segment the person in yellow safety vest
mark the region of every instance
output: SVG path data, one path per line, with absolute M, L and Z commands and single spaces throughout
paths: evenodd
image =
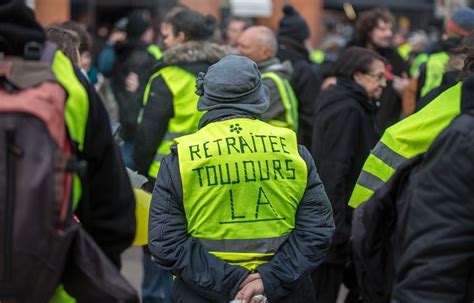
M 401 45 L 397 48 L 397 51 L 400 56 L 404 61 L 408 61 L 410 57 L 410 55 L 413 49 L 413 47 L 408 42 Z
M 420 67 L 420 72 L 417 77 L 418 85 L 417 96 L 420 98 L 425 96 L 432 90 L 436 88 L 441 84 L 444 71 L 445 73 L 445 68 L 451 55 L 451 51 L 456 49 L 461 43 L 462 39 L 470 34 L 474 29 L 474 9 L 468 8 L 459 8 L 454 11 L 452 16 L 446 27 L 446 33 L 437 51 L 433 51 L 428 57 L 426 63 Z
M 369 199 L 378 188 L 385 184 L 398 168 L 403 163 L 408 159 L 426 151 L 430 146 L 432 142 L 442 130 L 446 128 L 449 124 L 460 112 L 460 105 L 462 81 L 460 81 L 440 94 L 432 101 L 418 112 L 410 116 L 396 124 L 386 130 L 381 139 L 374 148 L 364 164 L 349 202 L 350 207 L 355 208 Z M 472 57 L 470 61 L 466 61 L 460 76 L 461 80 L 465 77 L 466 71 L 472 61 Z
M 120 268 L 120 255 L 129 246 L 133 239 L 135 231 L 134 196 L 118 150 L 113 140 L 109 120 L 107 114 L 98 95 L 79 70 L 54 44 L 45 42 L 45 33 L 43 29 L 37 22 L 33 12 L 20 0 L 7 0 L 0 3 L 0 41 L 0 53 L 6 56 L 24 56 L 25 45 L 34 43 L 38 50 L 38 57 L 30 60 L 39 60 L 51 63 L 51 69 L 54 75 L 67 93 L 65 113 L 66 126 L 76 149 L 78 159 L 86 161 L 88 165 L 85 177 L 86 184 L 81 184 L 78 178 L 75 178 L 73 199 L 75 208 L 75 214 L 82 219 L 83 227 L 92 237 L 105 254 L 116 266 Z M 84 192 L 88 197 L 88 210 L 84 206 Z
M 298 101 L 292 88 L 289 82 L 293 71 L 293 69 L 290 61 L 281 62 L 276 56 L 278 49 L 278 43 L 275 35 L 273 31 L 267 27 L 263 26 L 252 26 L 243 32 L 239 38 L 238 43 L 238 50 L 240 54 L 245 56 L 257 63 L 265 85 L 270 89 L 270 107 L 262 116 L 263 120 L 273 125 L 287 128 L 298 131 Z
M 210 19 L 194 11 L 186 10 L 181 10 L 166 21 L 171 28 L 164 41 L 169 49 L 165 53 L 162 63 L 157 66 L 147 82 L 143 100 L 144 112 L 140 115 L 134 154 L 135 165 L 139 173 L 149 177 L 152 181 L 156 178 L 161 160 L 164 156 L 170 153 L 170 146 L 176 137 L 195 132 L 202 114 L 196 110 L 198 97 L 195 93 L 195 83 L 198 72 L 205 72 L 210 65 L 226 55 L 225 49 L 209 41 L 214 33 L 215 25 Z M 150 182 L 152 187 L 154 182 Z
M 197 131 L 199 121 L 202 115 L 197 109 L 198 97 L 195 93 L 195 82 L 199 72 L 205 72 L 210 65 L 225 56 L 225 49 L 209 41 L 212 37 L 216 27 L 214 19 L 204 16 L 198 12 L 186 9 L 179 9 L 168 16 L 165 21 L 167 25 L 164 29 L 165 43 L 168 48 L 161 63 L 154 70 L 146 85 L 143 101 L 143 111 L 141 115 L 135 140 L 134 159 L 135 165 L 139 173 L 147 176 L 150 181 L 145 187 L 151 192 L 160 167 L 161 159 L 170 153 L 170 147 L 175 138 Z M 145 273 L 142 288 L 142 296 L 144 300 L 162 300 L 167 303 L 172 281 L 170 273 L 160 269 L 151 262 L 151 256 L 145 247 L 144 262 L 144 269 Z
M 149 247 L 157 264 L 172 271 L 175 277 L 172 302 L 228 302 L 234 299 L 249 302 L 254 295 L 265 295 L 269 302 L 315 302 L 309 273 L 323 261 L 334 229 L 331 207 L 308 149 L 296 143 L 296 133 L 286 128 L 276 127 L 259 120 L 269 107 L 269 91 L 264 85 L 256 64 L 243 56 L 229 55 L 213 65 L 197 79 L 198 109 L 206 112 L 200 122 L 200 128 L 196 133 L 176 139 L 171 154 L 163 159 L 152 199 L 149 224 Z

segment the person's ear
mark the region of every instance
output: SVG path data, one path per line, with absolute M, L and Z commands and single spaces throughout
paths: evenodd
M 262 47 L 261 50 L 263 57 L 267 60 L 272 58 L 272 52 L 270 48 L 266 47 Z
M 363 81 L 364 73 L 358 71 L 354 73 L 352 77 L 353 80 L 359 83 L 362 81 Z
M 185 41 L 186 38 L 184 32 L 180 31 L 176 37 L 179 42 L 180 43 L 186 42 Z

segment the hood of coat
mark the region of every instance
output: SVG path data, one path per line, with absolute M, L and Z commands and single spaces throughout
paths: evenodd
M 288 80 L 290 80 L 291 76 L 293 72 L 293 67 L 290 61 L 285 61 L 281 62 L 278 58 L 272 58 L 272 59 L 265 61 L 257 63 L 260 72 L 263 73 L 270 72 L 274 72 L 281 76 L 282 77 Z
M 293 63 L 299 61 L 305 61 L 309 62 L 309 55 L 308 51 L 305 46 L 301 43 L 295 40 L 288 37 L 280 36 L 282 37 L 278 37 L 278 50 L 277 57 L 281 60 L 289 60 Z
M 214 43 L 206 41 L 190 41 L 178 45 L 167 50 L 164 55 L 163 62 L 166 66 L 167 65 L 190 64 L 199 62 L 211 64 L 215 63 L 225 56 L 231 54 L 231 52 L 229 48 L 222 47 Z
M 376 108 L 374 102 L 370 101 L 368 96 L 366 92 L 363 87 L 353 80 L 349 79 L 337 78 L 337 84 L 331 86 L 321 93 L 320 97 L 318 97 L 320 110 L 328 106 L 336 106 L 340 103 L 354 102 L 358 104 L 368 112 L 375 112 Z

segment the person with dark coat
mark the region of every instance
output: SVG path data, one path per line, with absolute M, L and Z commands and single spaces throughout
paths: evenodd
M 284 16 L 280 21 L 277 35 L 278 43 L 278 48 L 277 57 L 282 61 L 290 60 L 293 66 L 293 71 L 290 82 L 298 100 L 298 137 L 299 143 L 304 145 L 309 149 L 311 148 L 312 132 L 314 119 L 315 100 L 320 91 L 321 81 L 309 59 L 309 53 L 305 45 L 305 41 L 310 37 L 310 33 L 309 28 L 306 22 L 290 4 L 283 7 Z
M 474 57 L 472 53 L 466 61 L 464 75 L 470 74 L 463 82 L 461 97 L 461 114 L 438 136 L 424 156 L 424 160 L 420 168 L 410 176 L 408 187 L 408 195 L 409 212 L 405 221 L 406 228 L 400 249 L 402 253 L 396 266 L 396 275 L 391 302 L 419 302 L 423 303 L 460 302 L 473 302 L 474 296 L 474 160 L 472 156 L 474 151 Z
M 87 107 L 85 130 L 82 146 L 78 148 L 77 159 L 87 162 L 87 171 L 83 177 L 82 194 L 74 213 L 82 222 L 82 226 L 92 237 L 99 247 L 116 267 L 120 268 L 121 262 L 120 256 L 124 250 L 130 246 L 135 234 L 135 201 L 131 185 L 118 149 L 112 136 L 108 115 L 97 93 L 78 68 L 69 62 L 70 66 L 62 66 L 66 71 L 71 67 L 71 77 L 76 77 L 79 85 L 83 87 L 85 95 L 80 94 L 67 101 L 72 102 L 80 101 L 84 96 Z M 33 53 L 46 58 L 50 57 L 54 64 L 68 64 L 63 61 L 55 62 L 59 52 L 55 44 L 45 41 L 46 35 L 43 29 L 36 20 L 33 12 L 21 0 L 11 0 L 0 3 L 0 53 L 6 56 L 24 57 L 27 44 L 34 42 L 36 51 L 40 45 L 39 51 Z M 26 72 L 21 75 L 28 84 L 30 73 Z M 33 66 L 38 58 L 28 58 Z M 53 69 L 54 76 L 59 79 L 57 71 Z
M 356 38 L 355 45 L 361 47 L 372 49 L 388 61 L 387 70 L 390 75 L 388 82 L 379 101 L 379 107 L 377 111 L 377 119 L 379 127 L 383 130 L 400 120 L 401 114 L 401 97 L 409 81 L 407 78 L 408 67 L 406 62 L 402 59 L 398 52 L 392 45 L 394 18 L 389 11 L 381 9 L 373 9 L 362 13 L 357 22 L 356 27 Z
M 133 162 L 133 144 L 137 127 L 137 121 L 142 102 L 141 98 L 146 84 L 153 67 L 157 61 L 155 57 L 147 50 L 153 39 L 153 32 L 149 12 L 142 10 L 137 10 L 132 12 L 128 19 L 127 28 L 127 38 L 124 42 L 115 44 L 116 58 L 111 77 L 111 86 L 119 107 L 119 119 L 121 126 L 120 135 L 124 142 L 122 149 L 122 153 L 125 163 L 129 168 L 134 169 Z M 129 84 L 133 78 L 135 84 Z
M 323 260 L 331 238 L 334 227 L 330 205 L 310 154 L 305 147 L 297 144 L 295 133 L 288 129 L 269 125 L 259 119 L 269 106 L 269 90 L 264 86 L 256 64 L 245 57 L 231 55 L 223 58 L 197 79 L 197 92 L 200 96 L 198 107 L 200 111 L 206 111 L 200 122 L 200 128 L 197 133 L 179 138 L 172 148 L 172 153 L 163 158 L 151 203 L 149 227 L 149 246 L 155 260 L 160 266 L 171 270 L 176 276 L 173 294 L 173 302 L 228 302 L 234 299 L 249 302 L 254 295 L 265 295 L 269 302 L 315 302 L 309 273 Z M 268 161 L 272 158 L 284 159 L 291 155 L 297 157 L 289 162 L 294 167 L 288 178 L 265 178 L 270 171 L 265 165 L 253 172 L 260 175 L 257 182 L 236 162 L 235 170 L 241 170 L 239 180 L 235 179 L 234 164 L 231 172 L 234 183 L 226 182 L 227 177 L 217 179 L 217 187 L 209 187 L 205 178 L 190 182 L 197 175 L 194 166 L 200 163 L 216 164 L 222 161 L 241 161 L 252 150 L 252 161 Z M 199 163 L 187 161 L 188 143 L 196 139 L 206 141 L 202 150 L 204 154 L 198 151 Z M 261 137 L 263 133 L 284 136 L 263 148 L 261 138 L 253 144 L 250 136 Z M 298 206 L 279 218 L 284 206 L 295 202 Z M 219 136 L 225 136 L 230 148 L 221 148 Z M 249 145 L 232 144 L 232 139 L 245 140 Z M 228 198 L 218 193 L 230 192 L 232 202 L 229 208 Z M 256 190 L 263 194 L 258 194 L 256 211 L 253 196 Z M 280 189 L 289 180 L 292 186 L 278 193 Z M 200 225 L 195 223 L 202 214 L 206 218 Z M 297 200 L 293 199 L 295 191 L 302 193 Z M 223 220 L 230 220 L 231 224 L 217 223 Z M 201 181 L 206 183 L 205 188 L 199 185 Z M 223 236 L 215 239 L 211 234 Z M 232 256 L 240 256 L 231 262 Z M 222 211 L 228 215 L 217 215 Z M 271 234 L 278 237 L 266 238 Z M 303 180 L 290 181 L 294 178 Z
M 321 178 L 333 207 L 336 228 L 330 250 L 324 264 L 313 273 L 313 278 L 316 294 L 320 302 L 327 303 L 335 303 L 340 285 L 344 277 L 345 265 L 348 259 L 348 243 L 351 231 L 351 219 L 352 211 L 347 204 L 361 169 L 370 151 L 375 145 L 380 137 L 380 133 L 376 125 L 376 101 L 381 95 L 386 83 L 384 76 L 386 60 L 372 50 L 355 47 L 351 47 L 338 60 L 335 67 L 335 74 L 337 78 L 337 84 L 331 86 L 322 92 L 318 98 L 314 125 L 312 154 L 318 166 Z
M 197 125 L 200 117 L 195 104 L 190 111 L 176 106 L 178 100 L 194 98 L 197 105 L 197 98 L 194 92 L 194 87 L 185 93 L 186 86 L 180 85 L 183 91 L 177 92 L 172 84 L 167 78 L 163 70 L 173 68 L 177 68 L 189 75 L 195 80 L 200 72 L 205 72 L 209 66 L 218 61 L 225 56 L 227 51 L 222 47 L 210 41 L 215 29 L 214 21 L 194 11 L 184 10 L 179 12 L 167 21 L 171 29 L 164 41 L 168 48 L 162 61 L 154 67 L 153 75 L 158 75 L 149 79 L 149 91 L 147 91 L 147 101 L 138 127 L 134 152 L 135 167 L 139 173 L 149 177 L 152 187 L 157 175 L 148 174 L 160 144 L 164 141 L 170 125 L 170 120 L 182 117 L 181 111 L 186 111 L 187 120 L 180 123 L 189 123 L 193 120 L 193 129 L 197 131 Z
M 144 104 L 143 113 L 140 119 L 134 145 L 134 160 L 135 166 L 139 173 L 147 176 L 150 181 L 146 186 L 149 191 L 153 191 L 153 187 L 160 165 L 160 157 L 170 153 L 170 147 L 174 139 L 178 136 L 194 132 L 198 129 L 199 120 L 202 114 L 197 111 L 197 96 L 195 92 L 195 82 L 199 72 L 205 72 L 209 66 L 225 56 L 225 49 L 209 41 L 215 30 L 215 22 L 213 18 L 188 9 L 181 9 L 166 19 L 167 24 L 164 42 L 168 48 L 162 61 L 156 65 L 153 72 L 148 79 L 143 102 Z M 144 302 L 169 302 L 172 278 L 170 273 L 156 266 L 151 260 L 149 250 L 145 248 L 144 261 L 144 278 L 142 286 L 142 291 Z

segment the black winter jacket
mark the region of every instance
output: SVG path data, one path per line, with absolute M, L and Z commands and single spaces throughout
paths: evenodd
M 425 159 L 421 167 L 410 179 L 410 211 L 407 219 L 405 239 L 401 248 L 402 254 L 396 269 L 397 274 L 391 302 L 419 302 L 423 303 L 460 302 L 473 302 L 474 298 L 474 151 L 474 75 L 464 81 L 462 90 L 461 113 L 438 137 L 425 155 Z
M 314 111 L 316 98 L 320 91 L 321 80 L 315 71 L 314 64 L 309 61 L 309 53 L 304 45 L 290 38 L 279 36 L 278 39 L 279 46 L 277 56 L 281 61 L 290 60 L 293 66 L 293 72 L 290 81 L 292 87 L 298 100 L 298 142 L 310 149 L 312 145 L 311 141 L 314 121 Z
M 153 161 L 158 147 L 161 143 L 167 131 L 169 121 L 173 118 L 174 114 L 173 95 L 170 89 L 162 77 L 158 76 L 152 81 L 147 104 L 144 109 L 142 119 L 137 131 L 134 147 L 134 159 L 136 168 L 139 173 L 148 176 L 148 170 Z M 170 49 L 165 53 L 164 60 L 154 68 L 154 73 L 167 66 L 177 66 L 197 76 L 201 72 L 206 72 L 208 67 L 216 62 L 226 54 L 225 50 L 217 45 L 206 42 L 188 42 Z
M 391 81 L 389 81 L 383 91 L 380 101 L 380 106 L 377 112 L 377 119 L 379 127 L 383 130 L 399 121 L 401 117 L 401 98 L 393 87 Z M 397 76 L 402 76 L 403 74 L 408 72 L 408 67 L 406 62 L 401 58 L 396 49 L 392 48 L 385 49 L 378 49 L 377 52 L 382 56 L 388 60 L 390 72 Z
M 250 272 L 243 267 L 231 265 L 207 252 L 197 239 L 190 236 L 187 231 L 186 217 L 184 212 L 182 188 L 177 151 L 174 146 L 171 154 L 163 159 L 155 186 L 150 210 L 149 231 L 149 247 L 154 258 L 161 267 L 171 270 L 177 277 L 172 296 L 173 302 L 228 302 L 234 298 L 240 284 Z M 309 152 L 303 147 L 299 145 L 299 152 L 307 164 L 308 170 L 307 188 L 297 210 L 295 228 L 290 234 L 286 242 L 282 244 L 270 262 L 256 268 L 262 278 L 266 295 L 270 302 L 315 302 L 309 273 L 323 260 L 331 238 L 334 226 L 330 205 Z M 209 122 L 232 117 L 233 113 L 214 116 Z M 213 111 L 206 114 L 202 121 L 212 116 Z
M 336 227 L 330 251 L 327 257 L 326 262 L 334 264 L 345 264 L 347 257 L 347 246 L 350 234 L 352 210 L 347 204 L 358 177 L 365 161 L 371 150 L 380 138 L 380 134 L 376 127 L 375 116 L 375 107 L 369 99 L 364 89 L 353 80 L 343 79 L 337 79 L 337 84 L 329 87 L 318 96 L 313 135 L 313 144 L 312 153 L 319 171 L 320 175 L 333 208 Z
M 111 77 L 111 85 L 119 107 L 119 120 L 122 126 L 120 133 L 122 138 L 127 141 L 133 141 L 136 131 L 138 114 L 143 102 L 142 98 L 144 89 L 147 83 L 148 77 L 156 60 L 147 50 L 148 45 L 138 40 L 131 40 L 116 46 L 116 58 Z M 127 92 L 125 85 L 125 81 L 130 72 L 136 73 L 139 79 L 140 85 L 136 92 Z
M 88 117 L 83 151 L 77 156 L 82 160 L 86 160 L 88 164 L 87 171 L 87 180 L 86 184 L 89 197 L 89 211 L 84 208 L 84 201 L 80 201 L 76 213 L 83 222 L 84 227 L 114 264 L 120 267 L 120 256 L 123 251 L 130 246 L 135 234 L 135 201 L 134 196 L 127 173 L 119 151 L 112 136 L 108 115 L 102 103 L 93 86 L 92 87 L 79 70 L 75 70 L 76 75 L 86 89 L 89 101 Z M 87 220 L 84 216 L 90 216 Z M 83 188 L 83 193 L 87 189 Z

